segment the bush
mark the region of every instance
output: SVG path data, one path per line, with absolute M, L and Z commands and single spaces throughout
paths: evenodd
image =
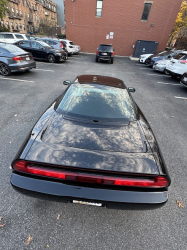
M 61 39 L 66 39 L 66 34 L 61 34 L 57 35 L 58 38 Z
M 10 32 L 10 30 L 5 27 L 0 26 L 0 32 Z

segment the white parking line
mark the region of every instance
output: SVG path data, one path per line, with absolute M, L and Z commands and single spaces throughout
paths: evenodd
M 145 67 L 147 68 L 139 68 L 141 69 L 148 70 L 146 69 L 151 70 L 153 69 L 149 68 Z
M 176 97 L 174 98 L 187 100 L 187 98 L 183 97 L 174 96 Z
M 34 69 L 37 70 L 44 71 L 55 72 L 53 70 L 49 70 L 39 69 Z
M 165 75 L 155 74 L 151 74 L 147 73 L 147 75 L 153 75 L 162 76 L 169 77 L 171 76 Z
M 0 79 L 9 80 L 16 81 L 29 82 L 33 82 L 35 81 L 30 81 L 26 80 L 16 79 L 10 78 L 0 77 Z
M 180 84 L 176 84 L 168 83 L 160 82 L 156 82 L 158 83 L 168 85 L 175 85 L 180 86 Z

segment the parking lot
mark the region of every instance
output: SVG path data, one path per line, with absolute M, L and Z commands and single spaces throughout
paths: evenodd
M 25 249 L 51 249 L 55 250 L 70 249 L 92 250 L 99 249 L 126 249 L 130 250 L 149 249 L 186 249 L 187 243 L 186 233 L 187 229 L 187 158 L 186 149 L 187 127 L 187 88 L 181 86 L 179 80 L 158 72 L 136 61 L 123 57 L 115 57 L 114 64 L 105 63 L 95 63 L 95 55 L 82 54 L 69 57 L 65 63 L 58 63 L 52 64 L 45 62 L 37 61 L 37 68 L 25 73 L 15 73 L 8 77 L 0 76 L 0 165 L 1 169 L 0 182 L 0 235 L 0 249 L 16 250 Z M 126 205 L 116 206 L 112 209 L 51 201 L 27 197 L 14 191 L 10 184 L 11 170 L 11 162 L 28 134 L 38 119 L 51 103 L 66 87 L 63 83 L 64 80 L 74 80 L 76 76 L 82 74 L 91 74 L 106 75 L 123 79 L 127 87 L 134 87 L 136 92 L 132 94 L 136 102 L 149 122 L 155 134 L 168 168 L 172 182 L 169 188 L 169 200 L 163 207 L 153 210 L 147 209 L 150 207 L 143 207 L 132 208 Z M 24 246 L 30 234 L 32 238 L 28 246 Z

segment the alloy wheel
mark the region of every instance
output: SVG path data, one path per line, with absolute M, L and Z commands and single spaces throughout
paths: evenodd
M 50 63 L 54 63 L 55 62 L 55 58 L 54 55 L 50 54 L 48 56 L 48 60 Z
M 0 63 L 0 74 L 1 74 L 5 76 L 7 76 L 11 74 L 11 72 L 9 68 L 6 64 L 2 63 Z

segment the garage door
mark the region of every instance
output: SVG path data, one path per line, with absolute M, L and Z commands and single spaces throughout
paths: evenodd
M 141 40 L 137 40 L 136 46 L 135 48 L 134 57 L 138 57 L 143 54 L 154 54 L 156 51 L 158 44 L 158 42 L 156 41 L 151 41 Z

